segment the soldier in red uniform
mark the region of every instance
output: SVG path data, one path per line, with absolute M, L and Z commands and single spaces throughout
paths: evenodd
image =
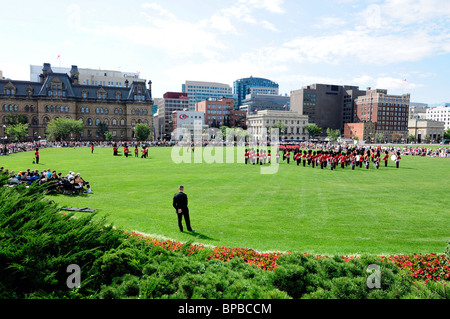
M 389 159 L 389 155 L 387 150 L 386 149 L 385 154 L 383 158 L 384 163 L 385 161 L 385 167 L 389 166 L 387 164 Z
M 397 155 L 395 160 L 396 164 L 396 168 L 399 168 L 399 162 L 401 158 L 400 153 L 401 152 L 397 151 Z
M 39 150 L 37 147 L 35 153 L 36 164 L 39 164 Z

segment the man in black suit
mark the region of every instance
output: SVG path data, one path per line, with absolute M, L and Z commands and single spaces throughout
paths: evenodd
M 184 215 L 184 218 L 188 231 L 193 232 L 194 232 L 191 227 L 190 222 L 188 204 L 188 199 L 187 195 L 183 192 L 184 188 L 181 184 L 178 189 L 180 191 L 174 195 L 173 200 L 173 207 L 175 208 L 178 218 L 178 225 L 181 232 L 183 232 L 183 231 L 182 219 Z

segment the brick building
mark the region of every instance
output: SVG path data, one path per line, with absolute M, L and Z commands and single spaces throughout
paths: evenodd
M 215 99 L 211 98 L 197 103 L 195 105 L 195 111 L 199 112 L 203 112 L 205 115 L 205 124 L 211 127 L 219 127 L 224 125 L 230 127 L 237 127 L 246 128 L 246 111 L 238 110 L 237 111 L 234 107 L 235 100 L 231 98 L 225 98 Z

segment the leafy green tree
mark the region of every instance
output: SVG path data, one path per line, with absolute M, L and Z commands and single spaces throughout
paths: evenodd
M 316 135 L 321 133 L 322 131 L 322 129 L 315 124 L 308 124 L 306 127 L 306 129 L 308 133 L 308 138 L 314 137 Z
M 105 138 L 109 143 L 113 138 L 113 136 L 111 132 L 106 132 L 105 137 Z
M 415 142 L 416 140 L 415 136 L 411 134 L 411 136 L 410 134 L 408 138 L 409 142 Z
M 70 119 L 61 118 L 57 118 L 47 123 L 48 139 L 53 141 L 59 140 L 61 141 L 70 137 L 71 134 L 76 137 L 79 137 L 84 127 L 84 125 L 81 121 Z
M 443 138 L 446 139 L 450 139 L 450 128 L 448 129 L 445 131 L 444 130 Z
M 279 121 L 273 124 L 272 128 L 278 128 L 279 130 L 279 132 L 280 136 L 286 134 L 286 128 L 285 124 Z
M 137 123 L 134 129 L 134 133 L 137 140 L 139 141 L 143 141 L 147 140 L 149 136 L 151 131 L 150 127 L 146 124 L 142 123 Z
M 96 133 L 98 137 L 104 139 L 102 140 L 106 140 L 106 133 L 108 132 L 109 128 L 107 124 L 100 122 L 97 126 L 97 128 Z
M 25 124 L 29 123 L 28 122 L 27 116 L 23 114 L 10 114 L 5 116 L 5 121 L 6 125 Z
M 225 125 L 224 125 L 219 128 L 221 131 L 223 137 L 225 138 L 226 136 L 227 129 L 229 129 L 229 127 Z
M 326 133 L 327 133 L 327 137 L 329 138 L 331 142 L 335 142 L 339 136 L 340 134 L 340 130 L 338 129 L 334 130 L 330 128 L 327 128 Z
M 384 133 L 377 133 L 376 136 L 378 138 L 378 142 L 384 142 Z
M 14 141 L 16 142 L 20 142 L 25 140 L 25 139 L 28 135 L 28 124 L 25 124 L 20 123 L 16 124 L 13 124 L 6 127 L 6 132 L 7 136 L 12 136 Z

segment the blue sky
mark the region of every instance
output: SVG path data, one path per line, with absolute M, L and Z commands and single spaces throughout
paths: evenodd
M 254 0 L 202 1 L 198 0 L 98 1 L 41 1 L 3 1 L 0 13 L 1 32 L 0 69 L 7 78 L 29 80 L 29 66 L 48 62 L 55 66 L 111 69 L 132 72 L 140 71 L 141 77 L 153 81 L 153 97 L 161 97 L 166 91 L 179 91 L 186 80 L 210 81 L 232 84 L 234 80 L 250 76 L 264 77 L 279 83 L 281 94 L 315 83 L 356 85 L 363 89 L 367 87 L 386 89 L 392 94 L 411 93 L 411 102 L 435 103 L 450 102 L 450 0 L 320 0 L 310 1 L 288 0 Z

